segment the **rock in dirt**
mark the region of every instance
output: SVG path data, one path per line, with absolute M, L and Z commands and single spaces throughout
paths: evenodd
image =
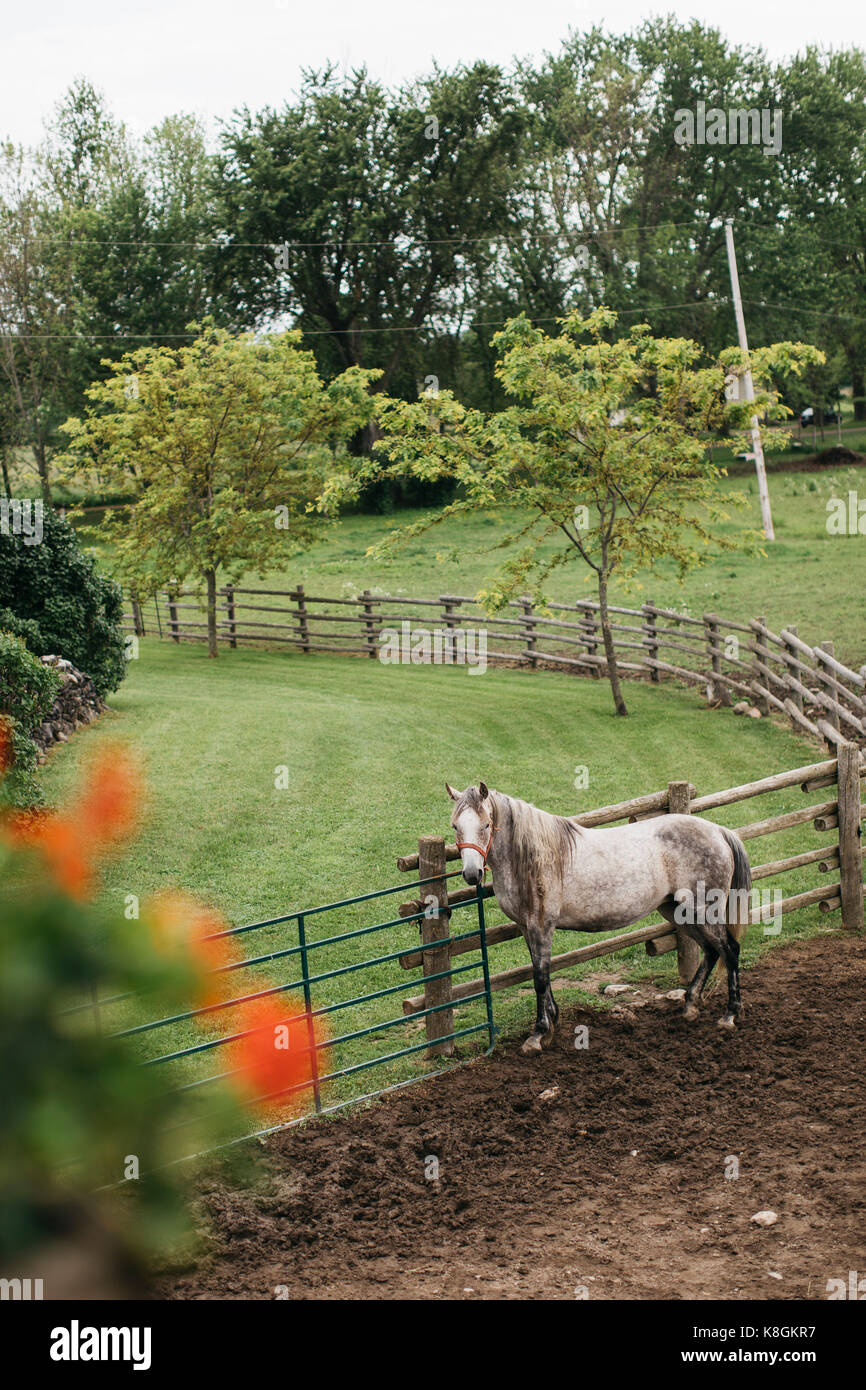
M 751 1217 L 752 1221 L 762 1226 L 767 1227 L 775 1223 L 778 1219 L 777 1214 L 770 1210 L 763 1210 L 758 1212 Z

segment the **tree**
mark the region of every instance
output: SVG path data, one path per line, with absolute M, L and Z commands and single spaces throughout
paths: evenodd
M 378 374 L 352 367 L 324 387 L 311 354 L 298 349 L 299 333 L 237 338 L 212 325 L 189 327 L 195 341 L 173 348 L 144 347 L 127 355 L 87 391 L 89 406 L 84 418 L 71 418 L 63 427 L 70 443 L 66 466 L 90 465 L 104 482 L 137 490 L 132 508 L 108 515 L 109 537 L 114 546 L 116 573 L 141 596 L 194 575 L 206 582 L 209 654 L 217 657 L 216 584 L 221 567 L 230 577 L 250 568 L 261 569 L 276 552 L 309 544 L 318 518 L 308 508 L 320 490 L 332 460 L 327 445 L 356 431 L 371 413 L 368 388 Z
M 779 72 L 787 123 L 781 159 L 800 258 L 792 258 L 792 238 L 786 237 L 771 248 L 776 285 L 782 280 L 777 296 L 795 320 L 802 315 L 820 332 L 823 339 L 842 348 L 853 389 L 855 420 L 866 420 L 866 330 L 861 309 L 866 288 L 866 54 L 855 48 L 826 53 L 810 47 Z
M 141 342 L 175 343 L 192 319 L 222 316 L 212 283 L 213 261 L 206 246 L 214 234 L 212 163 L 201 124 L 191 116 L 167 117 L 138 143 L 108 111 L 103 95 L 81 78 L 70 86 L 47 124 L 46 138 L 35 151 L 5 147 L 0 155 L 0 391 L 11 399 L 17 420 L 11 433 L 0 418 L 0 447 L 10 438 L 32 450 L 45 502 L 51 497 L 51 465 L 62 421 L 83 409 L 85 388 L 125 351 Z
M 391 536 L 383 545 L 398 543 L 456 513 L 508 502 L 516 508 L 504 545 L 518 548 L 479 599 L 494 611 L 533 580 L 536 600 L 544 603 L 542 587 L 551 572 L 576 559 L 587 565 L 596 579 L 607 670 L 617 715 L 627 714 L 618 673 L 609 612 L 609 587 L 614 576 L 630 581 L 638 570 L 664 557 L 674 562 L 681 577 L 712 543 L 730 550 L 736 543 L 713 533 L 712 523 L 725 515 L 717 482 L 722 471 L 707 458 L 706 433 L 726 421 L 737 427 L 744 442 L 750 413 L 777 415 L 785 412 L 769 382 L 772 370 L 796 372 L 822 356 L 814 348 L 785 342 L 751 353 L 756 404 L 726 401 L 725 376 L 747 364 L 739 348 L 723 350 L 719 360 L 702 366 L 703 350 L 691 340 L 655 338 L 644 323 L 611 342 L 617 315 L 603 308 L 584 318 L 575 312 L 563 319 L 560 336 L 548 336 L 520 316 L 494 337 L 501 356 L 496 373 L 514 404 L 490 416 L 463 407 L 448 393 L 425 402 L 384 401 L 379 409 L 383 436 L 363 476 L 378 469 L 433 479 L 450 475 L 461 491 L 453 504 Z M 333 480 L 319 504 L 327 512 L 358 485 L 357 475 Z M 539 548 L 554 538 L 560 547 L 546 556 Z
M 736 213 L 739 226 L 772 219 L 780 204 L 778 163 L 755 145 L 677 145 L 675 113 L 703 98 L 709 107 L 743 109 L 779 106 L 770 66 L 761 51 L 731 46 L 719 31 L 694 21 L 684 25 L 669 17 L 650 20 L 631 33 L 610 36 L 598 28 L 570 35 L 559 52 L 520 70 L 521 93 L 533 113 L 532 236 L 511 242 L 510 262 L 530 314 L 547 313 L 551 285 L 563 286 L 560 312 L 576 307 L 585 313 L 604 303 L 626 319 L 649 314 L 656 334 L 699 338 L 718 353 L 728 339 L 731 327 L 723 219 Z
M 420 348 L 422 330 L 456 312 L 490 239 L 517 228 L 510 215 L 524 121 L 510 83 L 497 68 L 480 62 L 471 68 L 439 74 L 392 95 L 361 71 L 341 79 L 333 69 L 307 74 L 298 99 L 281 111 L 243 112 L 225 135 L 218 173 L 224 247 L 217 255 L 223 286 L 236 306 L 237 324 L 268 323 L 289 312 L 311 337 L 321 369 L 327 373 L 356 364 L 381 369 L 378 388 L 416 397 L 418 370 L 427 364 Z M 360 443 L 369 448 L 370 430 Z
M 69 411 L 64 401 L 64 386 L 77 335 L 69 310 L 68 263 L 57 247 L 46 238 L 49 230 L 45 205 L 22 153 L 7 146 L 0 153 L 0 367 L 5 395 L 12 401 L 17 419 L 14 432 L 20 442 L 29 446 L 35 460 L 43 501 L 50 502 L 49 466 L 58 421 Z

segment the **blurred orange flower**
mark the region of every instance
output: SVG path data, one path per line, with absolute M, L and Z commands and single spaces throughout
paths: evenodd
M 229 1052 L 232 1069 L 238 1073 L 236 1080 L 253 1100 L 260 1100 L 310 1083 L 313 1076 L 313 1058 L 310 1041 L 310 1022 L 307 1014 L 284 996 L 275 995 L 251 1001 L 239 1007 L 236 1017 L 245 1034 L 230 1045 Z M 303 1102 L 303 1091 L 298 1091 L 295 1097 L 285 1096 L 288 1104 L 294 1099 Z M 313 1032 L 313 1038 L 321 1045 L 321 1039 Z
M 139 817 L 143 786 L 138 769 L 130 754 L 120 747 L 103 748 L 88 768 L 86 785 L 75 802 L 64 812 L 15 813 L 9 816 L 0 828 L 6 839 L 14 844 L 35 849 L 42 857 L 56 886 L 79 902 L 92 896 L 96 886 L 96 866 L 107 850 L 130 835 Z
M 149 902 L 146 915 L 153 932 L 154 941 L 159 949 L 171 951 L 179 949 L 187 952 L 200 978 L 196 1001 L 201 1008 L 221 1002 L 230 996 L 231 976 L 220 972 L 240 958 L 232 937 L 219 935 L 227 930 L 226 924 L 218 913 L 182 892 L 166 892 Z

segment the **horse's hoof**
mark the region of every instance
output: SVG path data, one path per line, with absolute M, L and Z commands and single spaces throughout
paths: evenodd
M 521 1048 L 522 1054 L 529 1055 L 541 1053 L 542 1049 L 542 1042 L 538 1035 L 533 1034 L 524 1042 Z
M 547 1033 L 542 1035 L 541 1040 L 542 1048 L 547 1049 L 553 1043 L 554 1037 L 554 1030 L 552 1027 Z
M 700 1015 L 697 1006 L 692 1003 L 684 1005 L 682 1016 L 686 1021 L 692 1022 L 698 1019 Z
M 735 1031 L 736 1026 L 734 1016 L 726 1015 L 719 1019 L 717 1025 L 721 1029 L 732 1032 Z

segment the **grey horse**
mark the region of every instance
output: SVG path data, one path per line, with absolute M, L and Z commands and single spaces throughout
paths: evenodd
M 506 915 L 519 926 L 530 951 L 537 1002 L 536 1024 L 521 1050 L 535 1053 L 552 1040 L 558 1009 L 550 984 L 550 964 L 554 929 L 596 932 L 624 928 L 657 910 L 673 925 L 681 927 L 703 949 L 703 958 L 685 993 L 684 1017 L 695 1020 L 704 987 L 720 956 L 728 973 L 728 1003 L 718 1026 L 732 1030 L 741 1011 L 739 983 L 739 939 L 748 920 L 751 871 L 745 848 L 735 832 L 694 816 L 670 814 L 611 828 L 584 828 L 575 819 L 547 813 L 520 799 L 490 789 L 483 782 L 460 793 L 445 783 L 454 805 L 451 821 L 461 854 L 463 876 L 468 884 L 479 885 L 489 864 L 496 901 Z

